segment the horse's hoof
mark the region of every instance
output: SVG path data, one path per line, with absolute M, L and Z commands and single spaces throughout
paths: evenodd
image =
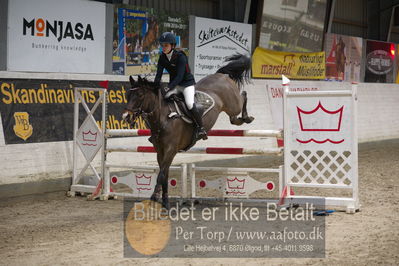
M 209 139 L 208 138 L 207 134 L 205 133 L 200 133 L 198 136 L 198 141 L 200 139 L 205 140 Z
M 163 200 L 162 203 L 162 207 L 166 209 L 167 210 L 171 209 L 170 208 L 170 205 L 168 200 Z
M 159 196 L 158 196 L 154 194 L 153 194 L 150 198 L 151 201 L 158 202 L 159 200 Z
M 249 124 L 250 123 L 254 120 L 254 117 L 251 116 L 249 117 L 244 118 L 244 122 Z

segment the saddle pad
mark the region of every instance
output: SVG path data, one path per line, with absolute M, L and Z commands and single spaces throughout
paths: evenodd
M 200 104 L 202 105 L 204 109 L 203 108 L 204 111 L 202 115 L 203 116 L 208 112 L 214 107 L 215 103 L 214 99 L 208 94 L 204 92 L 200 91 L 196 91 L 194 101 L 195 99 L 195 103 Z M 180 108 L 178 104 L 174 100 L 173 104 L 175 107 L 176 113 L 172 112 L 169 115 L 170 118 L 174 117 L 178 115 L 179 115 L 181 119 L 190 124 L 194 122 L 188 117 L 186 115 Z M 187 107 L 184 108 L 187 110 Z
M 195 102 L 202 105 L 204 107 L 204 111 L 203 116 L 212 109 L 215 104 L 215 102 L 213 98 L 208 94 L 204 92 L 200 91 L 196 91 L 195 96 Z

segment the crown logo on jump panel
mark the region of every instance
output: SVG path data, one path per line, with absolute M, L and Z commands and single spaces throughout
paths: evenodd
M 82 132 L 83 136 L 83 141 L 95 142 L 97 139 L 97 132 L 94 133 L 90 130 L 86 132 Z
M 146 176 L 143 174 L 141 175 L 135 175 L 136 179 L 136 184 L 140 186 L 150 186 L 151 182 L 151 180 L 152 176 L 150 175 L 151 176 Z
M 298 115 L 301 131 L 340 131 L 344 106 L 334 111 L 331 111 L 325 108 L 319 100 L 318 105 L 314 109 L 310 111 L 305 111 L 297 106 Z M 323 125 L 323 121 L 331 121 L 330 126 Z
M 227 181 L 228 189 L 240 189 L 240 190 L 244 189 L 245 183 L 245 178 L 241 180 L 240 180 L 236 177 L 232 179 L 228 179 L 227 177 Z
M 228 195 L 240 195 L 242 196 L 246 194 L 246 191 L 244 190 L 245 184 L 246 179 L 239 179 L 236 177 L 235 177 L 232 179 L 226 178 L 227 183 L 226 192 L 224 192 Z

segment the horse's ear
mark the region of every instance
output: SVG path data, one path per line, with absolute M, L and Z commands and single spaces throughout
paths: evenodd
M 138 82 L 141 83 L 142 83 L 143 80 L 139 74 L 138 76 Z
M 131 75 L 130 74 L 129 79 L 131 86 L 134 86 L 135 82 L 135 81 Z

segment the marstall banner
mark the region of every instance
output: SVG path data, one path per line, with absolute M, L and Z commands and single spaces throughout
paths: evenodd
M 190 27 L 194 27 L 194 46 L 194 53 L 192 53 L 192 62 L 194 62 L 193 70 L 195 78 L 197 82 L 204 77 L 210 74 L 214 74 L 217 70 L 225 64 L 225 59 L 228 57 L 237 53 L 244 54 L 250 56 L 252 43 L 252 25 L 248 24 L 219 20 L 205 18 L 199 17 L 195 17 L 194 26 L 190 20 Z
M 115 5 L 114 10 L 113 59 L 113 74 L 124 75 L 155 75 L 157 62 L 161 51 L 158 40 L 160 35 L 164 32 L 173 32 L 176 36 L 177 48 L 183 50 L 188 54 L 188 41 L 189 36 L 188 27 L 188 16 L 185 15 L 167 12 L 164 10 L 156 10 L 152 8 L 139 7 L 127 5 Z
M 309 53 L 293 53 L 274 51 L 257 47 L 252 58 L 252 74 L 254 78 L 281 78 L 281 74 L 293 79 L 325 79 L 325 52 Z
M 82 73 L 96 73 L 103 74 L 105 69 L 105 4 L 94 1 L 87 1 L 73 0 L 69 1 L 53 0 L 11 0 L 9 4 L 7 33 L 8 37 L 7 70 L 14 71 L 53 72 Z
M 74 101 L 75 103 L 74 91 L 73 87 L 99 87 L 99 81 L 65 80 L 7 79 L 0 79 L 0 111 L 2 122 L 5 144 L 12 144 L 63 141 L 69 141 L 73 139 Z M 127 103 L 125 93 L 130 87 L 129 82 L 109 82 L 108 97 L 107 128 L 114 129 L 127 129 L 132 127 L 120 119 L 122 112 Z M 82 93 L 83 97 L 91 109 L 99 97 L 99 92 L 87 91 Z M 100 126 L 101 124 L 101 108 L 97 109 L 94 115 Z M 80 122 L 81 124 L 87 115 L 83 108 L 80 109 Z M 145 124 L 141 117 L 136 125 L 140 129 L 146 129 Z
M 262 15 L 259 32 L 259 47 L 281 51 L 298 52 L 313 52 L 322 51 L 322 45 L 326 11 L 327 7 L 327 0 L 283 0 L 279 1 L 273 0 L 263 0 L 263 6 Z

